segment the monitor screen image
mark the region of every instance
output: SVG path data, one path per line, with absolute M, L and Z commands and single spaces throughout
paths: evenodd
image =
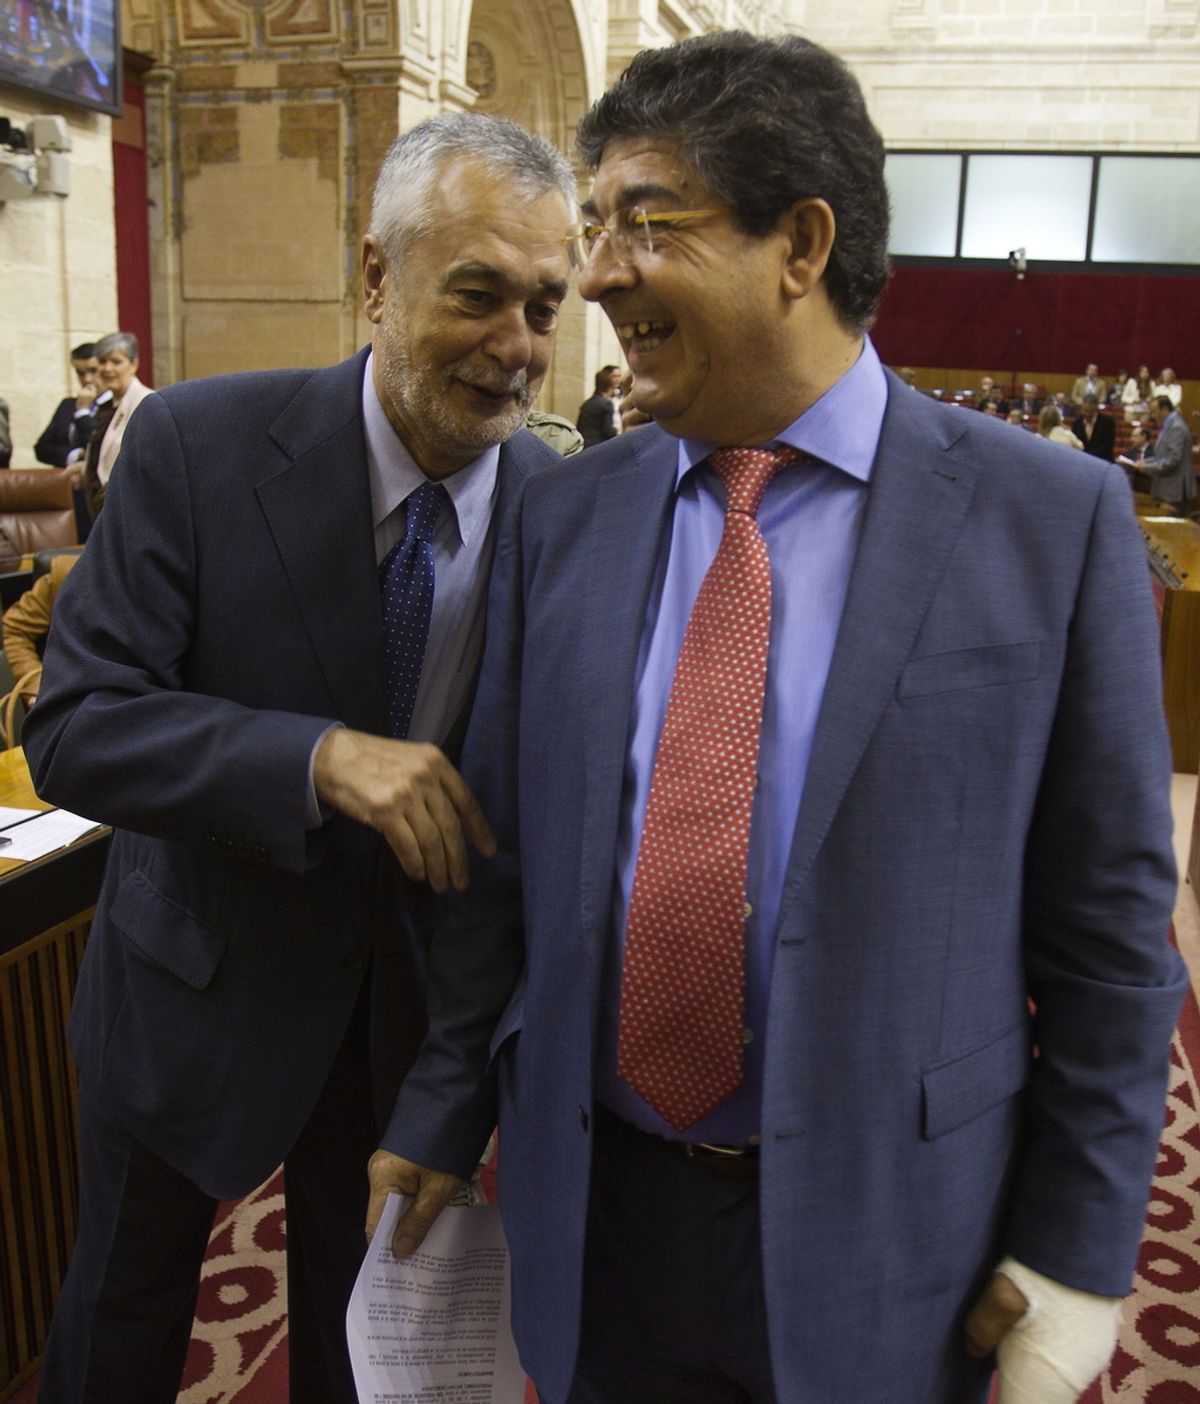
M 58 101 L 119 115 L 121 106 L 117 0 L 6 0 L 0 8 L 0 85 L 9 84 L 37 92 Z

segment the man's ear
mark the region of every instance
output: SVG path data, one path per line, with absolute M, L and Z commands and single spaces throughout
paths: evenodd
M 370 322 L 377 324 L 381 320 L 386 293 L 387 275 L 387 258 L 379 241 L 374 235 L 368 234 L 363 237 L 361 252 L 361 272 L 365 314 Z
M 822 278 L 832 250 L 836 231 L 836 223 L 831 207 L 822 198 L 813 198 L 797 202 L 781 216 L 780 229 L 789 243 L 783 273 L 783 290 L 786 296 L 799 300 L 811 294 Z

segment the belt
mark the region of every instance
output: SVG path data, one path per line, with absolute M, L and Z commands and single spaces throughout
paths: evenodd
M 756 1180 L 758 1176 L 759 1159 L 758 1146 L 732 1146 L 701 1142 L 691 1143 L 677 1143 L 668 1141 L 667 1145 L 680 1145 L 688 1159 L 707 1173 L 722 1179 L 744 1182 Z
M 595 1105 L 595 1117 L 614 1137 L 637 1141 L 644 1147 L 651 1147 L 657 1152 L 673 1158 L 683 1158 L 708 1175 L 728 1181 L 751 1182 L 758 1179 L 759 1149 L 757 1145 L 725 1145 L 713 1143 L 676 1141 L 647 1132 L 626 1121 L 598 1101 Z

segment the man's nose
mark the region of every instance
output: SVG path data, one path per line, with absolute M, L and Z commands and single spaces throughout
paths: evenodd
M 507 310 L 492 328 L 485 349 L 503 370 L 509 373 L 519 372 L 528 366 L 532 357 L 532 334 L 523 308 Z
M 581 296 L 590 301 L 599 301 L 608 290 L 633 286 L 638 280 L 637 266 L 632 263 L 624 264 L 618 261 L 613 252 L 610 237 L 604 236 L 596 242 L 579 276 L 578 286 Z

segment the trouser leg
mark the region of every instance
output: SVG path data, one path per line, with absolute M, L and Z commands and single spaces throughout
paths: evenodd
M 39 1385 L 39 1404 L 174 1404 L 185 1363 L 201 1268 L 217 1202 L 114 1125 L 102 1103 L 84 1087 L 80 1097 L 81 1180 L 78 1241 L 54 1314 Z
M 291 1404 L 356 1404 L 345 1333 L 345 1312 L 365 1251 L 364 1228 L 368 1196 L 367 1163 L 379 1140 L 371 1103 L 365 988 L 325 1087 L 285 1165 L 285 1182 L 288 1252 L 288 1337 Z

